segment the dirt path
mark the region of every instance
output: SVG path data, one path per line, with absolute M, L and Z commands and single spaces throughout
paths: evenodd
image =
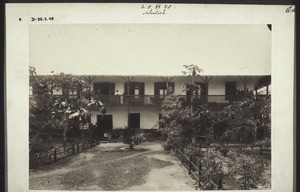
M 120 143 L 102 144 L 76 156 L 71 156 L 61 160 L 56 163 L 38 170 L 31 170 L 29 178 L 30 182 L 30 189 L 67 190 L 195 190 L 195 182 L 189 177 L 185 168 L 181 166 L 179 161 L 174 157 L 169 154 L 165 153 L 159 143 L 145 143 L 136 147 L 136 150 L 130 151 L 124 148 L 128 146 Z

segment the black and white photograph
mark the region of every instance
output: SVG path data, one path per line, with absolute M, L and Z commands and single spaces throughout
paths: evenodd
M 105 25 L 34 25 L 29 27 L 30 94 L 29 99 L 29 181 L 30 189 L 67 190 L 203 190 L 229 190 L 270 189 L 271 185 L 271 44 L 272 25 L 205 25 L 137 24 L 133 25 L 121 24 L 107 24 Z
M 22 45 L 24 52 L 14 51 L 8 46 L 8 62 L 12 63 L 14 56 L 22 58 L 18 53 L 26 55 L 22 67 L 8 68 L 8 72 L 15 70 L 11 82 L 21 82 L 15 84 L 11 95 L 19 94 L 26 103 L 14 116 L 8 115 L 9 123 L 8 128 L 9 159 L 13 159 L 13 154 L 23 154 L 22 175 L 26 176 L 25 183 L 29 190 L 56 191 L 153 191 L 250 190 L 256 191 L 289 189 L 292 180 L 285 181 L 282 177 L 291 173 L 290 156 L 283 156 L 292 150 L 287 145 L 293 140 L 291 116 L 292 112 L 287 109 L 292 106 L 290 99 L 278 99 L 281 95 L 286 94 L 292 98 L 290 81 L 293 77 L 290 65 L 280 72 L 282 62 L 292 63 L 289 56 L 285 62 L 278 53 L 280 49 L 274 40 L 278 39 L 278 24 L 267 19 L 260 22 L 222 22 L 218 19 L 211 21 L 202 18 L 202 22 L 182 22 L 179 17 L 172 23 L 163 17 L 181 8 L 173 4 L 136 4 L 139 16 L 134 23 L 130 15 L 115 21 L 113 16 L 105 22 L 98 22 L 89 17 L 94 17 L 96 8 L 92 8 L 90 12 L 82 11 L 83 22 L 71 19 L 70 15 L 76 14 L 73 9 L 62 16 L 51 14 L 55 4 L 42 16 L 42 9 L 27 17 L 26 45 Z M 16 108 L 18 101 L 9 100 L 8 105 L 11 109 Z M 24 22 L 25 17 L 13 17 L 15 22 Z M 99 10 L 107 11 L 109 7 L 104 5 Z M 280 185 L 278 189 L 278 180 L 289 186 Z M 122 16 L 124 10 L 116 5 Z M 10 166 L 17 165 L 12 161 L 8 161 Z M 26 75 L 17 76 L 26 70 Z M 85 22 L 85 17 L 89 18 L 91 22 Z M 24 127 L 20 127 L 20 122 L 25 123 Z M 18 173 L 10 173 L 10 178 Z M 12 127 L 19 127 L 14 132 Z

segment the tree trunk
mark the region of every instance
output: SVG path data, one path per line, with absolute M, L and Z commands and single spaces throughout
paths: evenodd
M 197 135 L 196 134 L 191 136 L 192 144 L 196 144 Z
M 93 143 L 93 128 L 90 124 L 89 133 L 89 141 L 91 144 L 92 147 Z
M 65 114 L 63 117 L 63 145 L 64 151 L 65 153 L 67 142 L 67 131 L 68 129 L 67 118 Z
M 82 133 L 82 143 L 84 143 L 85 139 L 85 130 L 83 128 Z
M 66 150 L 67 140 L 67 125 L 64 125 L 63 136 L 63 144 L 64 152 Z
M 240 134 L 240 150 L 242 150 L 242 136 Z

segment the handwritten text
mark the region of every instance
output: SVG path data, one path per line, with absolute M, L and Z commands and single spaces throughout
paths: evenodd
M 142 5 L 141 8 L 143 11 L 143 15 L 162 15 L 166 14 L 167 10 L 168 10 L 173 6 L 171 5 L 153 4 L 155 5 L 151 4 L 153 5 Z

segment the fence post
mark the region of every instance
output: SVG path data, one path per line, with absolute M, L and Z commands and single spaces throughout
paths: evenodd
M 82 148 L 84 151 L 84 141 L 82 144 Z
M 183 152 L 181 155 L 181 162 L 184 166 L 184 157 L 185 159 Z
M 222 178 L 220 176 L 218 183 L 218 190 L 222 190 L 223 186 L 222 182 Z
M 189 159 L 189 167 L 188 174 L 191 174 L 192 162 L 192 154 Z
M 198 181 L 199 189 L 201 186 L 200 180 L 201 181 L 200 179 L 201 177 L 201 172 L 202 166 L 201 165 L 201 161 L 199 162 L 198 171 Z
M 57 152 L 55 148 L 54 150 L 54 162 L 58 161 L 57 160 Z
M 75 153 L 75 145 L 73 143 L 72 148 L 73 156 Z
M 79 143 L 77 143 L 77 153 L 79 153 Z

